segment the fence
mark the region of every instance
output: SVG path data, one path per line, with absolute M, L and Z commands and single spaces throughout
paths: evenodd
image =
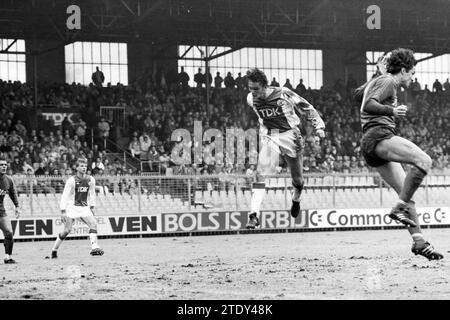
M 249 210 L 250 206 L 252 177 L 243 175 L 164 176 L 143 175 L 137 176 L 128 175 L 118 176 L 96 176 L 96 184 L 96 210 L 98 215 L 125 214 L 144 214 L 203 211 Z M 376 174 L 370 175 L 331 175 L 315 174 L 305 176 L 305 187 L 302 197 L 302 209 L 345 208 L 368 208 L 391 207 L 398 197 L 392 188 L 389 188 Z M 19 201 L 25 216 L 59 215 L 59 204 L 66 177 L 56 176 L 13 176 L 19 196 Z M 420 206 L 450 206 L 450 175 L 429 175 L 416 193 L 414 199 Z M 289 176 L 278 175 L 267 177 L 266 182 L 267 192 L 262 204 L 261 210 L 283 210 L 289 208 L 291 203 L 291 181 Z M 6 210 L 12 210 L 12 202 L 5 197 Z
M 125 113 L 125 107 L 117 106 L 100 106 L 100 116 L 105 118 L 111 121 L 112 125 L 115 127 L 126 128 Z

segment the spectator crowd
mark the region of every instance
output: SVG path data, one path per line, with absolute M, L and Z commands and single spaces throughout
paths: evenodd
M 108 150 L 103 142 L 112 141 L 121 149 L 128 151 L 130 158 L 147 164 L 150 170 L 170 174 L 252 174 L 256 168 L 247 160 L 243 165 L 230 165 L 208 159 L 197 165 L 176 165 L 171 156 L 171 149 L 180 142 L 170 141 L 174 129 L 185 128 L 193 135 L 195 121 L 201 121 L 203 132 L 212 127 L 224 133 L 231 127 L 244 129 L 258 128 L 258 122 L 253 110 L 246 105 L 247 85 L 246 77 L 239 74 L 235 79 L 229 71 L 224 79 L 218 72 L 215 77 L 202 75 L 200 68 L 195 78 L 196 87 L 189 87 L 189 76 L 182 70 L 172 83 L 150 74 L 127 86 L 119 84 L 114 86 L 109 83 L 104 87 L 92 84 L 85 86 L 78 84 L 44 84 L 39 88 L 37 96 L 37 110 L 42 106 L 64 109 L 76 107 L 80 111 L 78 116 L 70 120 L 66 117 L 59 126 L 46 122 L 38 123 L 36 129 L 32 129 L 17 110 L 21 109 L 34 110 L 34 90 L 29 84 L 0 80 L 0 156 L 5 156 L 10 160 L 9 174 L 47 175 L 68 175 L 74 173 L 76 158 L 83 156 L 89 159 L 89 174 L 105 175 L 140 174 L 140 165 L 126 166 L 122 159 L 108 157 Z M 326 122 L 326 138 L 321 140 L 314 136 L 311 125 L 302 119 L 302 130 L 305 138 L 304 165 L 305 172 L 342 173 L 369 172 L 360 153 L 361 130 L 358 105 L 353 101 L 351 92 L 356 86 L 354 79 L 350 76 L 346 84 L 339 79 L 333 87 L 311 90 L 302 80 L 297 84 L 291 84 L 288 78 L 283 85 L 291 88 L 315 106 Z M 450 144 L 450 85 L 447 80 L 443 85 L 436 80 L 431 92 L 426 85 L 422 90 L 417 78 L 408 89 L 401 92 L 399 100 L 409 106 L 408 116 L 398 124 L 399 134 L 413 141 L 433 158 L 433 170 L 442 171 L 449 168 Z M 98 112 L 100 106 L 120 106 L 125 108 L 126 119 L 124 128 L 117 128 L 111 120 Z M 207 100 L 205 82 L 207 77 L 213 87 L 208 91 L 210 95 Z M 203 148 L 214 148 L 215 141 L 203 142 Z M 282 161 L 277 171 L 286 172 L 286 166 Z M 280 85 L 274 77 L 271 85 Z M 94 137 L 88 134 L 95 131 Z

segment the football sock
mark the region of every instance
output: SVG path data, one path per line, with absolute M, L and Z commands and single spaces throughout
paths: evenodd
M 295 185 L 293 184 L 294 189 L 293 187 L 292 197 L 292 201 L 300 202 L 300 199 L 301 195 L 304 185 L 304 184 L 299 185 Z
M 418 188 L 422 182 L 427 173 L 423 170 L 415 166 L 413 166 L 410 170 L 406 176 L 403 187 L 399 195 L 399 198 L 405 202 L 409 202 L 413 196 L 413 195 Z
M 12 254 L 13 246 L 13 234 L 10 232 L 5 232 L 4 237 L 4 242 L 5 254 L 10 255 Z
M 265 188 L 265 182 L 254 182 L 252 186 L 251 207 L 251 212 L 255 212 L 258 216 L 259 213 L 261 204 L 266 191 Z
M 52 251 L 57 251 L 63 241 L 65 237 L 63 238 L 62 239 L 61 234 L 58 234 L 58 235 L 54 243 L 54 245 L 52 249 Z
M 408 230 L 413 238 L 416 243 L 416 241 L 414 237 L 416 235 L 420 235 L 423 242 L 423 238 L 422 233 L 418 219 L 417 212 L 415 206 L 415 202 L 411 200 L 410 202 L 409 200 L 409 215 L 410 219 L 416 223 L 416 227 L 409 227 Z
M 97 241 L 97 230 L 93 229 L 90 229 L 89 232 L 89 236 L 92 249 L 100 248 L 99 247 Z
M 412 236 L 414 243 L 418 244 L 420 245 L 425 243 L 425 241 L 423 235 L 420 233 L 414 233 L 416 234 L 412 234 Z

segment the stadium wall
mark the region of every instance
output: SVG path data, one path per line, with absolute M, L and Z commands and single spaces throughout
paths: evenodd
M 132 83 L 140 79 L 149 71 L 156 76 L 158 82 L 160 79 L 160 73 L 162 69 L 166 76 L 167 81 L 176 76 L 178 72 L 178 63 L 176 59 L 178 52 L 177 46 L 156 46 L 148 43 L 138 42 L 128 42 L 128 73 L 129 83 Z M 65 54 L 64 47 L 59 41 L 26 39 L 26 49 L 29 53 L 34 52 L 45 51 L 37 56 L 28 54 L 26 58 L 26 72 L 27 82 L 33 83 L 36 72 L 38 82 L 57 83 L 65 83 Z M 350 73 L 356 79 L 357 83 L 362 83 L 366 81 L 366 54 L 364 50 L 351 48 L 347 49 L 339 49 L 323 49 L 323 76 L 324 86 L 333 86 L 337 79 L 342 79 L 345 83 Z
M 352 74 L 358 84 L 366 82 L 366 51 L 359 49 L 323 49 L 323 76 L 324 86 L 333 87 L 337 79 L 342 79 L 345 83 L 349 75 Z
M 26 51 L 29 52 L 36 52 L 49 50 L 49 51 L 35 56 L 30 54 L 26 55 L 26 78 L 28 83 L 34 83 L 35 72 L 39 83 L 45 82 L 50 83 L 65 83 L 65 53 L 64 48 L 59 41 L 37 40 L 28 39 L 25 41 Z
M 176 58 L 178 54 L 177 46 L 155 46 L 151 44 L 134 42 L 128 43 L 128 63 L 129 83 L 133 83 L 143 77 L 148 69 L 149 70 L 156 75 L 160 70 L 164 70 L 166 77 L 174 74 L 177 75 L 177 62 Z M 165 57 L 173 57 L 173 59 L 162 59 L 163 55 Z
M 26 61 L 26 78 L 28 83 L 34 83 L 35 71 L 38 83 L 65 83 L 65 54 L 64 45 L 57 41 L 44 40 L 40 39 L 38 40 L 26 39 L 25 43 L 27 52 Z M 128 70 L 129 84 L 143 77 L 147 71 L 155 74 L 159 82 L 160 75 L 160 71 L 164 70 L 166 77 L 176 76 L 177 72 L 177 62 L 176 58 L 178 53 L 176 46 L 155 46 L 151 44 L 136 42 L 128 43 Z M 36 55 L 30 54 L 42 51 L 44 52 Z M 173 59 L 162 58 L 164 57 L 173 57 Z

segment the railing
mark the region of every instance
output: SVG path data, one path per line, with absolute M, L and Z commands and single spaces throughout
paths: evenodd
M 159 174 L 163 174 L 162 169 L 162 165 L 160 161 L 140 160 L 140 168 L 142 173 L 148 173 Z M 148 168 L 150 170 L 145 170 Z
M 96 176 L 96 186 L 98 214 L 135 214 L 149 212 L 155 213 L 170 212 L 245 210 L 250 210 L 251 186 L 254 176 L 236 175 L 169 176 L 154 175 L 118 176 Z M 385 208 L 393 206 L 399 196 L 381 180 L 378 175 L 338 174 L 334 175 L 313 174 L 305 176 L 305 187 L 302 197 L 302 209 L 338 208 Z M 21 205 L 25 215 L 59 215 L 59 203 L 66 177 L 56 176 L 13 176 Z M 418 205 L 439 206 L 450 205 L 450 175 L 428 175 L 416 193 L 414 199 Z M 289 208 L 291 203 L 290 193 L 292 190 L 290 177 L 286 175 L 267 176 L 266 181 L 267 192 L 261 209 L 282 210 Z M 11 210 L 12 204 L 5 196 L 5 203 Z
M 126 129 L 125 112 L 125 107 L 119 106 L 100 106 L 100 116 L 110 120 L 112 122 L 113 126 L 122 128 Z
M 110 139 L 105 139 L 106 142 L 107 140 L 107 145 L 105 145 L 105 151 L 106 149 L 107 155 L 116 154 L 121 154 L 121 157 L 116 157 L 122 162 L 123 159 L 123 163 L 127 168 L 130 167 L 135 170 L 139 169 L 138 168 L 137 166 L 132 163 L 134 158 L 131 153 L 124 149 L 120 146 Z M 112 146 L 110 145 L 114 146 L 117 151 L 115 152 L 112 151 L 108 148 L 106 148 L 108 146 Z M 139 160 L 136 159 L 135 161 L 137 164 Z

